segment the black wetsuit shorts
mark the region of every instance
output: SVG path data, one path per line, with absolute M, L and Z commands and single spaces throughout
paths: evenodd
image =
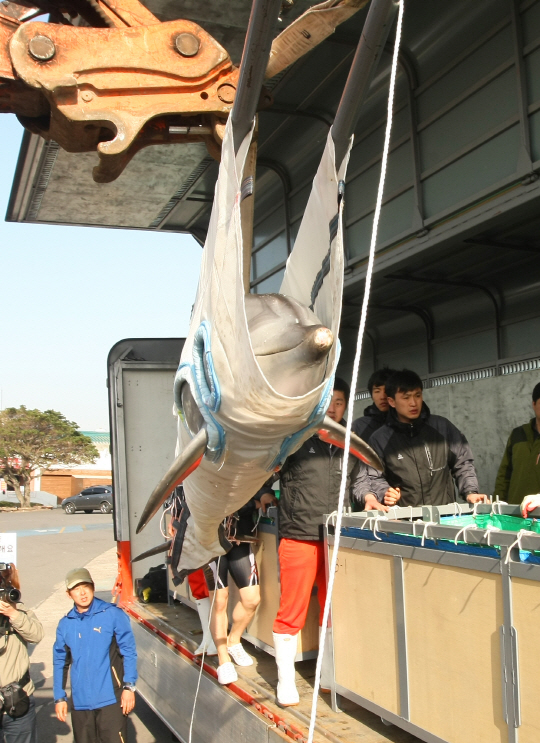
M 217 559 L 208 564 L 204 569 L 204 573 L 209 590 L 221 589 L 228 587 L 228 575 L 230 574 L 234 582 L 239 589 L 259 585 L 259 578 L 254 554 L 251 543 L 242 542 L 234 545 L 230 551 L 219 558 L 219 569 Z

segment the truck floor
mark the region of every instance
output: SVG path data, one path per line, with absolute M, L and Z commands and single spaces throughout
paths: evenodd
M 277 684 L 277 671 L 274 657 L 245 641 L 244 647 L 254 660 L 253 666 L 237 668 L 239 680 L 236 684 L 259 704 L 276 716 L 290 723 L 292 728 L 301 730 L 307 740 L 315 671 L 315 660 L 308 660 L 296 663 L 296 679 L 301 701 L 298 707 L 283 709 L 275 703 L 275 691 Z M 393 726 L 386 726 L 379 717 L 339 696 L 340 712 L 335 712 L 330 708 L 330 694 L 319 694 L 318 713 L 315 741 L 330 741 L 345 743 L 416 743 L 419 739 Z M 177 602 L 170 606 L 165 604 L 142 604 L 135 601 L 131 606 L 138 615 L 176 643 L 192 653 L 199 645 L 201 637 L 200 625 L 197 613 L 190 608 Z M 205 657 L 205 663 L 212 668 L 217 668 L 217 657 Z

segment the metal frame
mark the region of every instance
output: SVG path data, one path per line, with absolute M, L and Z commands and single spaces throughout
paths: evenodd
M 176 370 L 177 364 L 136 361 L 124 361 L 124 357 L 128 355 L 131 349 L 129 348 L 123 353 L 121 358 L 114 363 L 110 377 L 109 391 L 111 418 L 111 441 L 115 443 L 111 447 L 113 459 L 113 482 L 115 494 L 127 493 L 127 470 L 125 446 L 125 432 L 123 406 L 123 370 Z M 115 541 L 126 541 L 130 540 L 130 534 L 127 499 L 114 495 L 114 509 Z M 116 412 L 112 416 L 112 411 Z
M 187 741 L 195 691 L 199 674 L 199 667 L 167 644 L 158 636 L 132 618 L 131 623 L 136 638 L 139 655 L 139 682 L 140 692 L 145 700 L 180 740 Z M 216 683 L 207 673 L 202 673 L 201 688 L 197 703 L 197 726 L 194 731 L 194 741 L 212 740 L 225 742 L 236 738 L 267 743 L 270 739 L 270 731 L 277 725 L 237 695 Z M 171 700 L 161 693 L 165 688 L 183 690 Z M 215 727 L 215 711 L 218 707 L 223 713 L 219 727 Z
M 349 509 L 343 513 L 341 544 L 345 548 L 392 556 L 394 564 L 394 592 L 398 653 L 398 672 L 400 716 L 338 684 L 333 673 L 332 700 L 333 709 L 338 710 L 337 694 L 342 695 L 428 743 L 449 743 L 410 721 L 407 636 L 406 631 L 406 599 L 403 568 L 403 558 L 497 574 L 501 576 L 503 604 L 503 623 L 500 629 L 503 715 L 508 727 L 508 743 L 518 743 L 518 730 L 521 724 L 518 637 L 513 622 L 512 589 L 512 576 L 540 582 L 540 565 L 519 563 L 519 550 L 516 546 L 517 532 L 490 532 L 489 545 L 501 547 L 499 557 L 476 555 L 430 548 L 429 544 L 423 546 L 403 545 L 391 541 L 392 534 L 403 534 L 424 537 L 428 543 L 440 539 L 453 540 L 459 535 L 460 527 L 441 523 L 441 516 L 471 514 L 475 510 L 469 506 L 451 504 L 443 507 L 394 508 L 387 514 L 381 511 L 350 514 Z M 476 513 L 483 514 L 494 512 L 505 515 L 520 515 L 520 506 L 500 503 L 476 505 Z M 468 528 L 461 538 L 463 542 L 478 545 L 486 544 L 486 529 Z M 326 517 L 325 544 L 327 571 L 329 563 L 329 549 L 334 543 L 335 514 Z M 521 548 L 531 551 L 540 551 L 540 534 L 524 533 L 521 539 Z M 540 519 L 540 507 L 529 514 Z M 347 529 L 355 528 L 356 537 L 347 535 Z M 379 534 L 391 537 L 383 541 Z M 358 535 L 359 530 L 365 530 L 365 535 Z
M 494 313 L 494 327 L 496 338 L 496 368 L 498 368 L 502 353 L 501 325 L 499 304 L 495 295 L 491 289 L 477 282 L 461 281 L 431 277 L 421 276 L 421 277 L 409 274 L 388 274 L 383 278 L 398 280 L 440 285 L 449 287 L 470 288 L 480 291 L 490 300 Z M 431 346 L 434 339 L 433 334 L 428 339 L 428 347 L 430 350 L 428 353 L 428 377 L 430 372 Z
M 114 537 L 116 541 L 128 541 L 130 537 L 127 490 L 127 472 L 124 409 L 123 376 L 124 370 L 168 370 L 175 371 L 178 363 L 170 361 L 150 361 L 132 360 L 126 359 L 131 352 L 140 342 L 165 341 L 176 340 L 180 341 L 183 339 L 134 339 L 118 342 L 110 351 L 108 360 L 107 379 L 109 402 L 109 421 L 111 436 L 111 447 L 114 500 Z M 116 349 L 124 343 L 123 350 L 119 349 L 116 356 Z
M 422 183 L 427 178 L 487 142 L 510 127 L 519 125 L 521 148 L 515 173 L 474 194 L 475 211 L 480 215 L 485 202 L 489 201 L 488 208 L 493 206 L 493 194 L 501 191 L 532 184 L 535 178 L 534 170 L 540 168 L 540 161 L 531 162 L 530 128 L 528 117 L 540 106 L 540 102 L 529 103 L 527 96 L 525 58 L 536 49 L 540 41 L 523 46 L 521 13 L 527 8 L 520 6 L 519 0 L 508 0 L 509 15 L 497 23 L 449 63 L 420 85 L 417 85 L 413 59 L 401 57 L 400 66 L 407 79 L 407 97 L 396 108 L 409 107 L 409 133 L 392 144 L 392 150 L 406 141 L 411 141 L 413 162 L 412 181 L 384 198 L 384 204 L 388 203 L 404 192 L 413 189 L 415 193 L 415 210 L 411 227 L 378 246 L 378 272 L 397 258 L 396 250 L 404 257 L 424 250 L 442 239 L 442 235 L 428 236 L 427 229 L 432 230 L 451 218 L 453 227 L 462 227 L 465 221 L 471 224 L 470 214 L 460 217 L 461 211 L 470 209 L 472 199 L 468 198 L 428 218 L 424 217 Z M 418 145 L 418 133 L 460 103 L 473 95 L 499 76 L 512 68 L 516 70 L 518 105 L 518 113 L 482 135 L 431 168 L 422 172 L 420 167 L 421 161 Z M 416 101 L 418 97 L 497 34 L 510 26 L 514 48 L 511 57 L 444 105 L 422 122 L 417 119 Z M 355 269 L 353 275 L 349 275 L 347 283 L 356 283 L 362 279 L 367 258 L 363 256 L 349 257 L 347 267 Z M 373 212 L 373 206 L 347 218 L 346 229 Z M 359 172 L 348 174 L 349 183 L 361 172 L 379 159 L 379 155 L 361 168 Z M 509 202 L 508 195 L 502 194 L 495 199 L 502 205 Z M 370 126 L 356 139 L 355 146 L 372 130 Z M 517 196 L 516 205 L 524 200 L 521 194 L 511 194 L 512 199 Z M 301 183 L 291 192 L 291 196 L 307 184 Z M 393 260 L 387 261 L 385 253 L 391 249 Z M 538 183 L 533 189 L 534 195 L 538 195 Z M 274 268 L 274 272 L 281 270 L 281 265 Z
M 398 652 L 399 683 L 400 715 L 404 720 L 410 720 L 409 685 L 408 674 L 407 651 L 406 623 L 405 602 L 405 591 L 403 567 L 403 557 L 394 555 L 393 559 L 394 563 L 395 594 Z
M 331 132 L 335 147 L 335 159 L 338 170 L 350 145 L 350 139 L 358 123 L 362 104 L 366 96 L 384 48 L 397 8 L 397 3 L 392 0 L 372 0 L 342 96 L 340 101 Z
M 267 66 L 276 25 L 281 7 L 281 0 L 254 0 L 249 21 L 241 63 L 235 100 L 231 114 L 234 131 L 234 148 L 236 153 L 252 125 L 256 112 Z

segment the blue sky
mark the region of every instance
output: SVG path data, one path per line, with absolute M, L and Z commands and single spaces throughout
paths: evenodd
M 5 223 L 5 216 L 23 128 L 13 115 L 0 114 L 0 387 L 3 407 L 25 405 L 31 408 L 58 410 L 85 430 L 108 427 L 106 384 L 106 355 L 115 342 L 126 337 L 180 337 L 186 334 L 199 273 L 201 247 L 190 236 L 127 230 L 116 230 Z

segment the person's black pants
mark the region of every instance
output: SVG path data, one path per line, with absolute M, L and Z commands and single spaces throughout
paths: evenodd
M 120 703 L 120 702 L 93 710 L 72 710 L 71 715 L 74 739 L 76 743 L 127 743 L 127 717 L 123 714 Z
M 4 741 L 4 743 L 37 743 L 36 716 L 35 703 L 33 695 L 30 695 L 30 706 L 28 711 L 24 716 L 17 718 L 13 718 L 6 713 L 0 713 L 0 741 Z

